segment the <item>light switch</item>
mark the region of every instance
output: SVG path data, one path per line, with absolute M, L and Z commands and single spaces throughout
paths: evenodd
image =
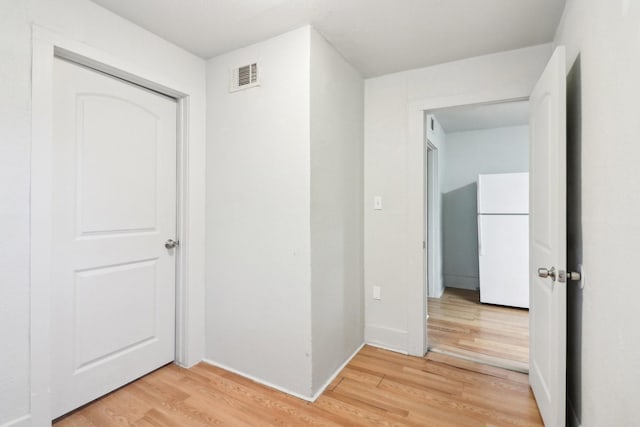
M 373 299 L 377 300 L 381 300 L 381 288 L 378 286 L 374 286 L 373 289 Z
M 374 210 L 382 210 L 382 197 L 380 196 L 374 196 Z

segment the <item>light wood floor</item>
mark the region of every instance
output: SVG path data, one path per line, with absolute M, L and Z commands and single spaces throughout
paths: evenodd
M 508 367 L 524 371 L 528 371 L 529 343 L 529 327 L 528 310 L 480 303 L 479 292 L 452 288 L 446 288 L 442 298 L 428 298 L 428 314 L 427 329 L 429 346 L 433 349 L 460 355 L 500 366 Z
M 84 426 L 209 426 L 214 425 L 247 426 L 279 425 L 292 426 L 522 426 L 542 426 L 541 420 L 529 387 L 527 375 L 433 353 L 424 358 L 406 356 L 367 346 L 362 349 L 315 403 L 308 403 L 223 370 L 202 363 L 188 370 L 172 365 L 168 365 L 86 406 L 55 423 L 55 427 Z

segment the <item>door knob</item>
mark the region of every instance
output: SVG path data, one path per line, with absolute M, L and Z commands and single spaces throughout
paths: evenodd
M 179 241 L 175 241 L 171 239 L 170 239 L 166 241 L 164 246 L 165 246 L 166 249 L 172 249 L 179 245 Z
M 538 268 L 538 276 L 542 278 L 545 278 L 550 277 L 554 282 L 556 279 L 556 271 L 555 267 L 551 267 L 550 269 L 544 268 Z

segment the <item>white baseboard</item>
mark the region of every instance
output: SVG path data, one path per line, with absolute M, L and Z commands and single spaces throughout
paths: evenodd
M 430 298 L 441 298 L 444 292 L 444 286 L 438 288 L 434 291 L 434 295 L 429 294 L 429 291 L 427 296 Z
M 372 325 L 367 325 L 365 328 L 365 343 L 377 347 L 404 354 L 408 354 L 408 331 L 403 330 Z
M 462 276 L 452 275 L 444 275 L 444 283 L 445 287 L 459 288 L 461 289 L 478 290 L 479 288 L 479 278 L 477 277 Z
M 0 425 L 0 427 L 24 427 L 31 426 L 32 424 L 31 414 L 27 414 L 13 420 L 8 421 Z
M 208 364 L 225 370 L 249 379 L 255 382 L 306 401 L 311 402 L 315 402 L 318 398 L 351 360 L 355 357 L 360 350 L 364 347 L 365 343 L 362 343 L 330 377 L 316 393 L 311 396 L 307 396 L 290 390 L 284 387 L 279 386 L 270 382 L 230 367 L 224 364 L 205 358 L 202 361 Z
M 330 384 L 351 361 L 359 352 L 365 345 L 364 341 L 363 343 L 359 345 L 357 349 L 345 360 L 343 364 L 339 366 L 323 385 L 313 396 L 311 401 L 313 402 L 318 399 Z
M 268 381 L 254 376 L 233 368 L 221 363 L 219 363 L 210 359 L 204 358 L 202 361 L 208 364 L 222 369 L 241 376 L 263 385 L 282 392 L 298 398 L 309 402 L 313 402 L 313 397 L 304 395 L 290 390 L 284 387 L 279 386 Z
M 378 348 L 384 350 L 390 351 L 401 354 L 406 355 L 410 354 L 406 351 L 388 347 L 381 345 L 373 343 L 367 343 L 369 342 L 365 343 L 367 345 Z
M 568 427 L 581 427 L 581 425 L 577 415 L 573 406 L 571 400 L 568 400 L 569 413 L 567 417 L 568 419 Z

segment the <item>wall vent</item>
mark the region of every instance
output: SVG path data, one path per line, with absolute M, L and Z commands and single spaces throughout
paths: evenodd
M 233 92 L 254 87 L 259 86 L 258 62 L 246 65 L 232 69 L 231 73 L 230 92 Z

